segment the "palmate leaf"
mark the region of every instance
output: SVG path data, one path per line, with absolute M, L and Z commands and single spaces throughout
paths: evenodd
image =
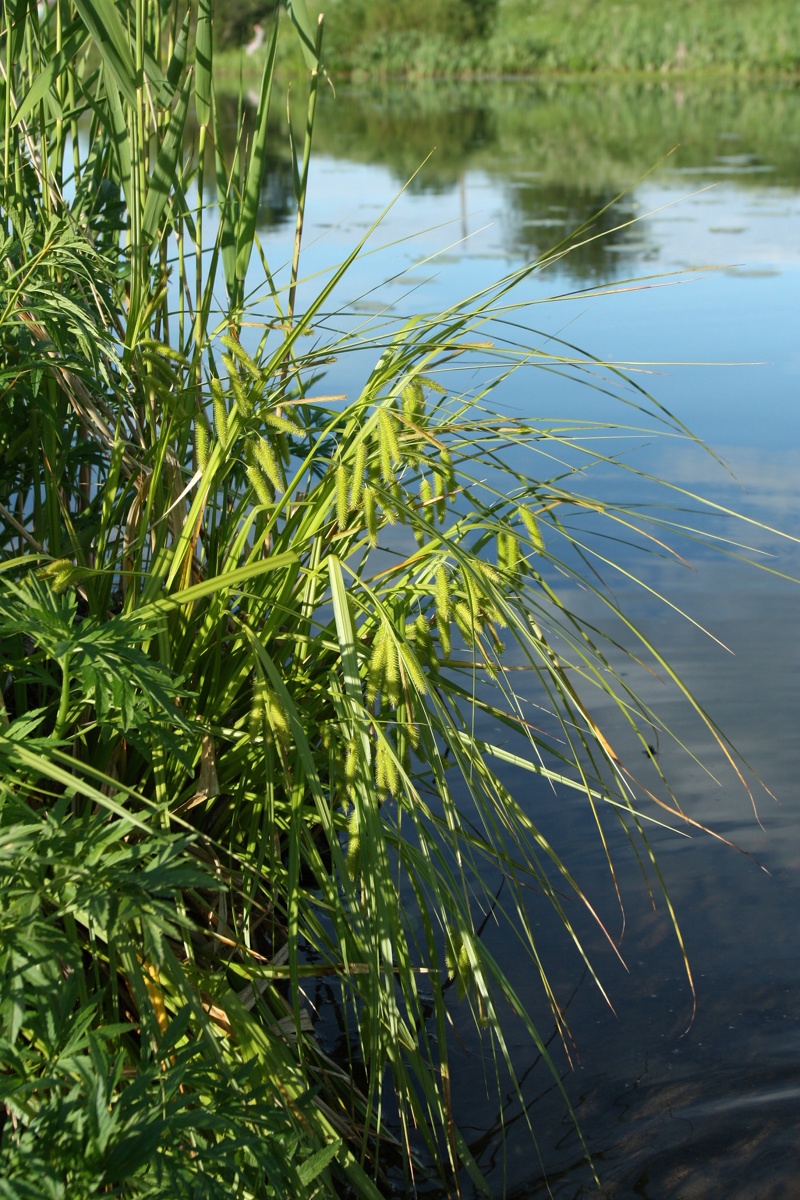
M 0 586 L 0 636 L 24 633 L 44 656 L 63 665 L 78 688 L 81 704 L 92 704 L 100 729 L 115 729 L 127 734 L 134 742 L 146 746 L 148 737 L 156 736 L 179 755 L 192 753 L 191 742 L 195 736 L 176 701 L 185 694 L 178 681 L 144 653 L 139 645 L 153 630 L 143 631 L 140 624 L 120 615 L 101 623 L 89 618 L 76 620 L 77 597 L 74 592 L 59 593 L 31 573 L 18 585 L 6 579 Z M 189 747 L 170 733 L 179 729 L 190 737 Z M 29 675 L 34 664 L 19 663 L 20 674 Z

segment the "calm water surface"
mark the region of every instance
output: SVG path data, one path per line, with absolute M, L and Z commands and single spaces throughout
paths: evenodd
M 520 298 L 540 303 L 531 317 L 541 346 L 554 334 L 611 361 L 645 364 L 636 378 L 722 457 L 730 472 L 686 441 L 635 437 L 630 448 L 637 464 L 772 526 L 800 535 L 800 92 L 787 87 L 746 90 L 538 88 L 511 82 L 489 88 L 383 92 L 346 90 L 324 101 L 312 178 L 303 266 L 308 276 L 336 265 L 394 201 L 336 296 L 342 326 L 445 307 L 527 263 L 621 195 L 590 229 L 610 231 L 521 285 Z M 779 578 L 689 544 L 686 568 L 656 557 L 646 567 L 647 582 L 714 635 L 713 640 L 619 576 L 613 588 L 776 797 L 758 793 L 759 826 L 750 800 L 685 705 L 652 677 L 631 674 L 690 750 L 712 766 L 713 779 L 675 744 L 660 743 L 660 761 L 687 811 L 745 852 L 702 835 L 653 837 L 695 975 L 697 1013 L 662 898 L 654 909 L 642 873 L 623 838 L 609 830 L 625 907 L 625 929 L 595 833 L 581 807 L 510 777 L 618 940 L 625 967 L 579 913 L 574 914 L 615 1008 L 611 1011 L 560 934 L 534 907 L 543 952 L 574 1037 L 570 1063 L 556 1039 L 549 1044 L 607 1194 L 624 1198 L 800 1197 L 800 845 L 798 705 L 800 589 Z M 456 1113 L 498 1197 L 568 1197 L 597 1195 L 578 1137 L 548 1071 L 519 1029 L 509 1025 L 527 1118 L 508 1083 L 501 1112 L 492 1065 L 470 1030 L 468 1014 L 454 1004 L 453 1019 L 465 1049 L 457 1065 Z M 620 406 L 573 382 L 525 370 L 495 395 L 496 402 L 525 415 L 620 419 Z M 741 529 L 720 515 L 714 532 L 748 542 L 777 573 L 800 575 L 798 546 L 756 527 Z M 543 1030 L 550 1028 L 538 981 L 491 924 L 485 933 Z M 655 782 L 651 765 L 597 700 L 593 714 L 608 721 L 643 781 Z M 646 485 L 608 475 L 593 485 L 604 495 L 632 501 L 647 498 Z M 288 256 L 287 227 L 276 217 L 262 235 L 272 264 Z M 356 391 L 364 365 L 357 356 L 331 368 L 336 390 Z M 430 152 L 431 159 L 404 191 L 400 190 Z M 597 296 L 599 285 L 618 281 L 619 288 Z

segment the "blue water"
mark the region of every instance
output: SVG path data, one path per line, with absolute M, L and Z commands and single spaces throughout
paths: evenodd
M 696 1013 L 681 954 L 661 897 L 654 909 L 638 864 L 612 823 L 609 832 L 625 907 L 625 927 L 595 833 L 579 806 L 534 788 L 522 773 L 508 778 L 567 859 L 620 948 L 624 966 L 592 923 L 576 916 L 615 1011 L 611 1011 L 559 929 L 532 905 L 541 946 L 574 1037 L 570 1061 L 555 1039 L 550 1046 L 603 1185 L 614 1197 L 751 1198 L 800 1196 L 796 1170 L 800 1076 L 800 857 L 798 700 L 800 589 L 779 576 L 800 576 L 798 542 L 721 514 L 690 519 L 744 546 L 722 556 L 690 542 L 680 544 L 685 564 L 653 557 L 644 569 L 648 585 L 691 616 L 694 625 L 616 573 L 615 592 L 771 791 L 753 786 L 761 825 L 750 797 L 693 713 L 653 677 L 629 664 L 629 681 L 644 689 L 687 749 L 710 765 L 709 776 L 681 746 L 662 737 L 658 759 L 686 810 L 739 849 L 685 826 L 680 834 L 654 828 L 653 839 L 683 933 L 696 988 Z M 630 435 L 631 462 L 678 485 L 673 503 L 694 507 L 687 493 L 698 493 L 797 539 L 800 466 L 800 189 L 776 176 L 763 152 L 721 128 L 719 150 L 704 166 L 665 165 L 626 196 L 623 218 L 636 221 L 579 271 L 568 257 L 521 283 L 517 297 L 532 304 L 513 318 L 536 332 L 515 332 L 532 347 L 553 349 L 556 336 L 622 366 L 723 459 L 728 469 L 687 439 Z M 299 305 L 385 214 L 319 320 L 319 332 L 396 322 L 421 311 L 440 310 L 530 262 L 525 230 L 541 238 L 563 220 L 550 188 L 536 209 L 537 172 L 528 161 L 507 162 L 504 172 L 468 160 L 451 181 L 402 190 L 397 170 L 381 161 L 365 162 L 345 138 L 313 162 Z M 521 1029 L 509 1023 L 530 1128 L 509 1082 L 501 1115 L 492 1071 L 463 1011 L 454 1003 L 453 1020 L 465 1048 L 456 1065 L 457 1116 L 498 1197 L 587 1196 L 598 1194 L 563 1098 Z M 507 411 L 558 419 L 643 421 L 629 409 L 575 383 L 524 365 L 492 398 Z M 485 935 L 544 1030 L 548 1019 L 539 984 L 491 926 Z M 355 394 L 369 364 L 357 353 L 336 362 L 319 390 Z M 601 469 L 593 486 L 606 498 L 649 501 L 651 486 Z M 263 229 L 264 252 L 273 268 L 289 259 L 287 228 Z M 616 748 L 652 786 L 655 771 L 622 727 Z M 475 361 L 450 381 L 469 393 L 489 377 Z M 599 697 L 588 704 L 600 723 L 614 715 Z M 339 100 L 345 108 L 375 101 L 351 92 Z M 757 572 L 740 559 L 763 561 L 774 573 Z M 523 190 L 529 199 L 523 213 L 513 199 Z M 574 605 L 589 603 L 571 584 Z M 671 147 L 653 145 L 653 161 Z

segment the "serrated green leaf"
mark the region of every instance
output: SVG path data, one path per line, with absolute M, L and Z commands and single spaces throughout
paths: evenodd
M 342 1140 L 338 1138 L 311 1155 L 298 1166 L 298 1174 L 302 1183 L 307 1186 L 318 1177 L 338 1154 L 342 1146 Z

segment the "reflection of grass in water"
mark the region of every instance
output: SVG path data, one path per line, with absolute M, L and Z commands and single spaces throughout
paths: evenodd
M 734 174 L 741 186 L 760 185 L 764 180 L 754 168 L 769 166 L 771 185 L 800 185 L 800 93 L 782 85 L 746 85 L 730 81 L 721 86 L 673 81 L 595 83 L 586 80 L 542 83 L 527 81 L 462 84 L 370 87 L 340 91 L 336 100 L 322 95 L 317 134 L 320 150 L 359 161 L 384 163 L 403 184 L 432 151 L 431 161 L 412 186 L 433 189 L 452 186 L 464 170 L 480 168 L 490 173 L 590 189 L 619 191 L 674 148 L 670 167 L 708 169 L 715 165 Z M 731 162 L 731 147 L 735 146 L 737 162 Z
M 342 91 L 335 101 L 323 95 L 317 136 L 319 149 L 336 157 L 388 166 L 400 185 L 410 178 L 427 156 L 431 158 L 410 185 L 413 190 L 443 191 L 460 186 L 468 171 L 482 171 L 505 184 L 509 243 L 535 257 L 603 208 L 675 147 L 665 167 L 687 173 L 687 192 L 702 184 L 707 173 L 715 179 L 732 176 L 740 188 L 800 186 L 800 94 L 779 85 L 753 87 L 732 82 L 713 89 L 701 83 L 621 82 L 601 85 L 592 81 L 539 83 L 519 82 L 378 87 L 374 85 Z M 572 252 L 571 271 L 594 280 L 607 272 L 608 255 L 599 241 Z M 597 221 L 592 232 L 609 231 L 635 215 L 633 208 L 623 203 Z M 467 211 L 471 201 L 467 190 L 464 201 Z

